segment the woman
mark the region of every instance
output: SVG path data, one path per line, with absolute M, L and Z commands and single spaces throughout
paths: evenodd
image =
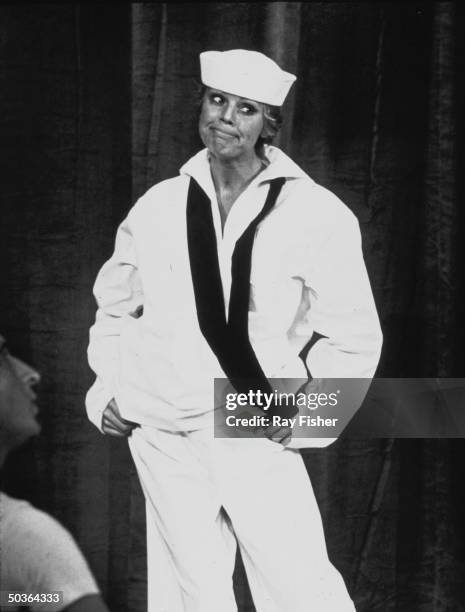
M 90 336 L 89 359 L 98 377 L 87 398 L 88 416 L 106 435 L 127 436 L 145 495 L 147 511 L 149 611 L 237 611 L 231 584 L 237 539 L 257 611 L 272 612 L 344 611 L 354 609 L 341 577 L 328 560 L 319 511 L 300 454 L 288 448 L 289 430 L 266 431 L 269 439 L 214 439 L 212 433 L 213 379 L 227 376 L 237 390 L 250 378 L 265 384 L 272 377 L 371 377 L 378 362 L 381 340 L 378 320 L 362 256 L 358 224 L 351 212 L 331 193 L 317 185 L 280 150 L 267 144 L 280 126 L 279 109 L 295 78 L 262 54 L 243 50 L 204 53 L 200 56 L 203 96 L 198 129 L 205 147 L 182 167 L 179 176 L 154 185 L 136 204 L 118 230 L 114 254 L 99 273 L 94 290 L 99 307 Z

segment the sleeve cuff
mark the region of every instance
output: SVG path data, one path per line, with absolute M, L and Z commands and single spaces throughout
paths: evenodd
M 89 390 L 86 397 L 86 410 L 89 419 L 101 433 L 103 433 L 102 426 L 102 415 L 109 402 L 114 398 L 114 393 L 110 391 L 101 384 L 98 379 Z
M 296 450 L 308 448 L 323 448 L 327 447 L 333 443 L 338 439 L 336 438 L 313 438 L 293 437 L 290 442 L 285 448 L 288 449 Z

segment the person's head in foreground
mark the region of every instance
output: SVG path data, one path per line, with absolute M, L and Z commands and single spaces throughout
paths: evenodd
M 223 52 L 215 51 L 207 51 L 200 54 L 201 80 L 204 87 L 199 124 L 200 136 L 212 157 L 224 164 L 238 163 L 255 164 L 264 158 L 264 145 L 271 143 L 282 125 L 281 107 L 296 77 L 280 68 L 273 60 L 258 52 L 237 49 Z
M 0 508 L 2 544 L 0 548 L 0 582 L 3 596 L 11 612 L 21 609 L 38 610 L 77 612 L 108 612 L 86 562 L 70 534 L 55 519 L 24 501 L 12 498 L 0 491 Z M 0 335 L 0 468 L 10 452 L 33 436 L 39 434 L 41 429 L 37 419 L 38 410 L 34 388 L 40 380 L 38 372 L 24 362 L 10 354 L 4 338 Z
M 0 335 L 0 464 L 1 466 L 9 452 L 33 436 L 40 432 L 40 426 L 37 420 L 38 409 L 36 403 L 36 395 L 34 388 L 40 380 L 40 375 L 33 368 L 9 353 L 5 339 Z

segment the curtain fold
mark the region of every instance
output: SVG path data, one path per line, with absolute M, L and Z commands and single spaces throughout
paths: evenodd
M 464 205 L 458 198 L 458 182 L 459 178 L 457 153 L 459 144 L 457 140 L 457 84 L 455 76 L 456 64 L 455 52 L 457 40 L 463 33 L 456 30 L 456 5 L 452 2 L 440 2 L 435 5 L 433 24 L 431 68 L 428 105 L 428 136 L 426 152 L 426 168 L 424 186 L 423 232 L 422 257 L 419 262 L 419 272 L 424 283 L 421 297 L 425 319 L 424 341 L 425 369 L 433 376 L 448 376 L 456 368 L 457 348 L 451 340 L 455 330 L 461 328 L 460 317 L 463 307 L 457 299 L 462 281 L 459 275 L 458 256 L 460 252 L 460 242 L 463 238 L 463 229 L 458 226 L 459 207 Z

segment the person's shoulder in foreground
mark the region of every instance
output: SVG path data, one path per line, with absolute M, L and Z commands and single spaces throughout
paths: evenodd
M 35 508 L 26 501 L 14 499 L 0 492 L 0 535 L 2 543 L 0 557 L 0 577 L 3 591 L 28 594 L 43 594 L 62 593 L 60 601 L 53 605 L 53 610 L 67 610 L 71 612 L 94 612 L 106 610 L 100 596 L 98 587 L 82 555 L 70 533 L 57 521 L 46 513 Z M 54 602 L 32 601 L 28 605 L 31 610 L 49 609 Z
M 49 515 L 35 508 L 26 501 L 14 499 L 0 491 L 0 581 L 3 598 L 16 594 L 13 603 L 6 608 L 9 612 L 25 607 L 31 611 L 48 610 L 75 612 L 107 612 L 107 608 L 100 595 L 98 587 L 83 556 L 71 535 L 61 524 Z M 40 426 L 36 419 L 37 412 L 36 397 L 33 387 L 40 379 L 38 373 L 25 363 L 9 354 L 4 340 L 0 335 L 0 468 L 10 451 L 40 432 Z M 54 593 L 62 593 L 58 602 Z

